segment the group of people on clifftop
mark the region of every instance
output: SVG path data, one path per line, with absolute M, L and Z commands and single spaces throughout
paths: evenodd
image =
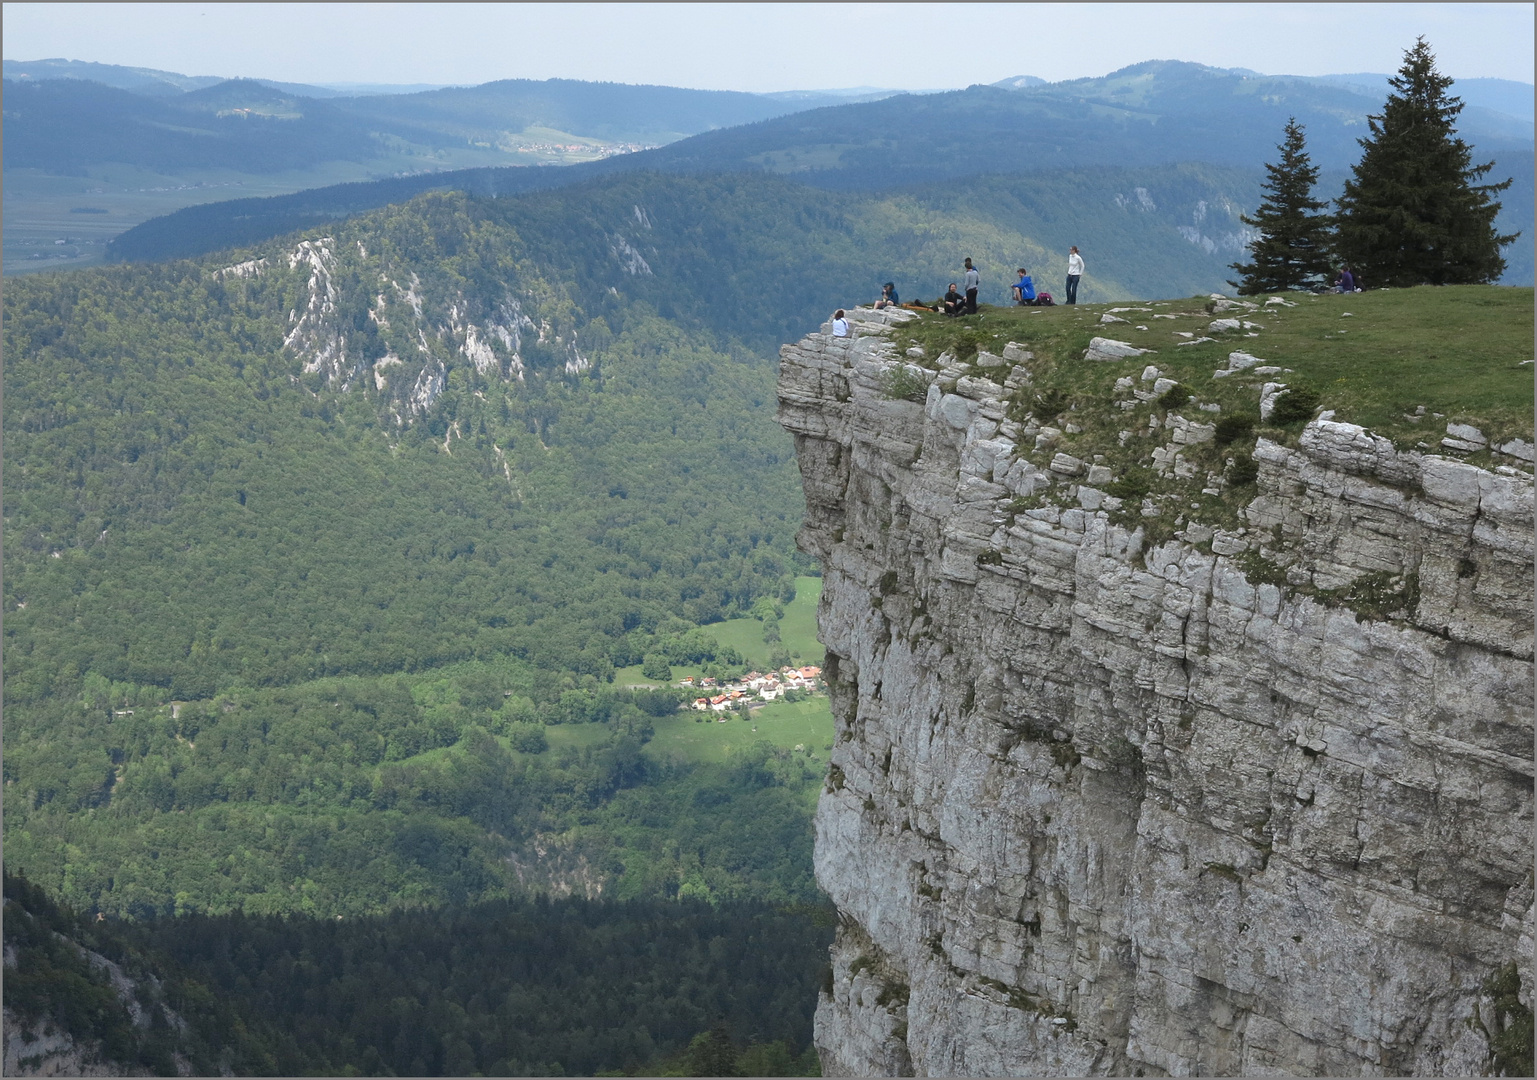
M 980 274 L 971 257 L 963 260 L 963 291 L 958 282 L 950 281 L 946 294 L 933 304 L 901 303 L 895 284 L 888 281 L 882 286 L 881 297 L 872 305 L 876 310 L 898 306 L 921 311 L 941 311 L 950 316 L 977 314 Z M 1054 306 L 1055 300 L 1049 292 L 1037 291 L 1029 268 L 1017 268 L 1018 279 L 1011 287 L 1011 298 L 1016 306 Z M 1065 288 L 1065 304 L 1076 305 L 1079 284 L 1085 268 L 1084 260 L 1077 246 L 1072 246 L 1068 255 Z M 1332 285 L 1333 291 L 1343 293 L 1363 291 L 1360 280 L 1346 264 Z M 843 337 L 849 333 L 845 310 L 839 308 L 834 317 L 834 336 Z
M 882 286 L 881 297 L 872 305 L 877 310 L 890 307 L 904 307 L 916 310 L 942 311 L 949 316 L 976 314 L 981 273 L 968 256 L 963 263 L 963 275 L 960 283 L 952 281 L 943 297 L 933 304 L 901 303 L 894 282 L 887 282 Z M 1018 279 L 1011 287 L 1011 297 L 1016 306 L 1054 306 L 1055 300 L 1049 292 L 1036 290 L 1029 268 L 1017 268 Z M 1072 246 L 1069 253 L 1065 289 L 1065 302 L 1070 305 L 1076 304 L 1079 283 L 1084 271 L 1084 261 L 1077 246 Z M 845 318 L 841 308 L 835 317 L 835 336 L 847 336 L 836 331 L 837 324 Z

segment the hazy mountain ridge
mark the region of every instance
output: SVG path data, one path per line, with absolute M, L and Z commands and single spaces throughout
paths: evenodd
M 819 109 L 725 131 L 707 133 L 657 151 L 654 158 L 672 168 L 764 167 L 828 187 L 879 187 L 987 172 L 1033 171 L 1091 165 L 1132 165 L 1192 161 L 1257 168 L 1273 154 L 1286 120 L 1293 115 L 1306 126 L 1312 159 L 1324 168 L 1345 168 L 1358 157 L 1357 139 L 1366 134 L 1366 115 L 1380 108 L 1382 100 L 1345 88 L 1280 77 L 1254 78 L 1183 62 L 1149 61 L 1100 77 L 1012 90 L 978 86 L 959 91 Z M 1522 138 L 1480 128 L 1474 115 L 1462 124 L 1462 135 L 1484 154 L 1531 149 L 1530 128 Z
M 281 170 L 311 167 L 338 157 L 370 155 L 374 147 L 369 135 L 327 103 L 295 97 L 254 82 L 222 82 L 171 97 L 150 97 L 81 80 L 59 80 L 44 82 L 8 82 L 5 94 L 5 129 L 9 169 L 35 168 L 77 174 L 105 160 L 162 170 L 174 160 L 175 168 Z
M 222 133 L 206 128 L 185 130 L 183 143 L 158 142 L 151 153 L 137 146 L 144 126 L 172 126 L 177 113 L 207 114 L 209 100 L 220 100 L 225 108 L 270 115 L 275 104 L 288 119 L 347 117 L 348 131 L 328 149 L 334 159 L 360 160 L 389 153 L 388 136 L 432 147 L 475 144 L 494 149 L 511 136 L 532 128 L 621 142 L 664 143 L 699 132 L 761 120 L 808 107 L 847 102 L 849 96 L 819 92 L 770 95 L 558 79 L 509 79 L 468 87 L 445 87 L 390 93 L 386 87 L 361 95 L 320 87 L 255 79 L 216 79 L 105 65 L 45 61 L 28 64 L 6 61 L 5 77 L 20 102 L 7 102 L 7 126 L 16 142 L 9 168 L 75 169 L 105 162 L 151 163 L 164 170 L 208 165 L 192 148 L 198 138 Z M 227 167 L 261 170 L 284 166 L 258 156 L 243 161 L 236 152 L 217 162 Z M 67 156 L 40 138 L 39 125 L 73 146 Z M 302 142 L 302 132 L 289 127 L 282 134 Z M 879 91 L 854 96 L 854 101 L 883 96 Z
M 1094 172 L 1139 165 L 1160 167 L 1176 161 L 1204 161 L 1251 170 L 1253 191 L 1288 116 L 1296 114 L 1309 125 L 1309 151 L 1327 173 L 1323 194 L 1332 197 L 1366 130 L 1365 116 L 1382 102 L 1349 89 L 1288 78 L 1250 77 L 1189 64 L 1151 61 L 1105 77 L 1007 90 L 991 87 L 825 107 L 703 134 L 654 150 L 571 167 L 552 175 L 549 170 L 476 170 L 314 191 L 279 198 L 193 208 L 138 226 L 113 243 L 112 258 L 160 258 L 253 241 L 318 218 L 341 216 L 434 187 L 460 187 L 481 194 L 509 195 L 639 168 L 671 172 L 765 170 L 823 188 L 861 190 L 949 186 L 959 199 L 983 173 L 1024 173 L 1051 187 L 1061 169 Z M 1531 142 L 1485 133 L 1474 123 L 1463 130 L 1481 153 L 1498 153 L 1498 176 L 1515 176 L 1517 185 L 1507 196 L 1500 227 L 1531 236 Z M 1532 274 L 1530 244 L 1510 249 L 1508 281 L 1519 284 Z M 1072 200 L 1063 200 L 1059 208 L 1075 222 Z
M 4 79 L 79 79 L 150 95 L 168 95 L 213 85 L 242 77 L 220 76 L 190 76 L 163 70 L 56 58 L 31 61 L 4 60 L 3 65 Z M 253 79 L 276 90 L 318 98 L 379 94 L 413 93 L 444 88 L 445 84 L 425 84 L 341 83 L 325 85 L 285 82 L 280 80 Z

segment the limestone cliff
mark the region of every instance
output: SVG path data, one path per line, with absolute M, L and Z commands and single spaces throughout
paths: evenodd
M 1532 989 L 1533 489 L 1530 477 L 1397 450 L 1355 426 L 1314 420 L 1294 448 L 1258 441 L 1259 488 L 1234 531 L 1189 527 L 1158 545 L 1112 521 L 1087 485 L 1077 508 L 1010 509 L 1013 496 L 1059 477 L 1021 467 L 1002 399 L 1006 374 L 904 368 L 886 334 L 906 313 L 856 311 L 854 338 L 815 334 L 782 349 L 780 420 L 795 437 L 808 507 L 801 543 L 825 568 L 820 620 L 838 735 L 817 817 L 816 872 L 843 916 L 815 1035 L 825 1074 L 1454 1074 L 1498 1071 L 1491 1043 L 1530 1010 Z M 1303 579 L 1348 592 L 1349 582 L 1399 582 L 1401 614 L 1387 618 L 1286 585 Z M 1260 545 L 1283 540 L 1295 557 L 1285 580 L 1256 571 Z

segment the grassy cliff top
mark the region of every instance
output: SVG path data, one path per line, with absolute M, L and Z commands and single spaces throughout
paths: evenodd
M 957 319 L 928 313 L 895 329 L 891 337 L 910 362 L 938 370 L 943 390 L 967 374 L 1002 383 L 1009 419 L 1002 432 L 1018 445 L 1013 455 L 1045 471 L 1061 453 L 1082 463 L 1068 469 L 1111 497 L 1102 504 L 1119 524 L 1144 524 L 1154 540 L 1188 522 L 1239 528 L 1259 474 L 1251 453 L 1259 437 L 1295 447 L 1306 423 L 1323 410 L 1389 438 L 1400 450 L 1452 455 L 1482 467 L 1533 471 L 1530 462 L 1493 448 L 1533 442 L 1533 289 L 1490 287 L 1426 287 L 1350 295 L 1255 297 L 1243 302 L 1209 298 L 1047 308 L 991 308 Z M 1078 505 L 1078 487 L 1064 478 L 1010 504 L 1014 514 L 1037 507 Z M 1489 440 L 1483 449 L 1443 447 L 1451 423 L 1473 425 Z M 1149 352 L 1117 359 L 1085 359 L 1094 338 L 1111 339 Z M 1285 383 L 1292 406 L 1261 419 L 1260 400 L 1266 383 Z M 890 395 L 919 399 L 927 381 L 894 376 Z M 1012 341 L 1030 351 L 1026 360 L 1005 346 Z
M 1533 289 L 1482 286 L 1426 287 L 1345 295 L 1287 294 L 1286 306 L 1265 304 L 1269 297 L 1248 298 L 1257 307 L 1210 311 L 1218 304 L 1208 298 L 1047 308 L 984 308 L 979 315 L 953 319 L 930 314 L 896 332 L 898 344 L 923 346 L 930 365 L 946 350 L 971 361 L 978 349 L 1000 353 L 1006 342 L 1019 342 L 1036 355 L 1028 364 L 1036 393 L 1060 389 L 1083 421 L 1130 394 L 1113 390 L 1116 380 L 1129 374 L 1138 380 L 1148 364 L 1186 387 L 1195 401 L 1221 405 L 1222 414 L 1257 414 L 1261 386 L 1272 380 L 1317 391 L 1320 409 L 1334 409 L 1336 420 L 1359 424 L 1391 439 L 1402 449 L 1437 449 L 1448 422 L 1477 425 L 1495 443 L 1533 437 Z M 1095 336 L 1123 342 L 1154 353 L 1110 362 L 1084 361 L 1084 351 Z M 1235 350 L 1263 359 L 1263 366 L 1291 368 L 1292 372 L 1254 375 L 1252 369 L 1214 378 Z M 1254 325 L 1226 331 L 1209 330 L 1214 319 L 1235 319 Z M 1101 324 L 1104 315 L 1127 321 Z M 1191 418 L 1208 418 L 1186 407 Z

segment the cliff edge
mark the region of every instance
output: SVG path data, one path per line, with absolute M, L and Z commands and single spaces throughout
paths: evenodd
M 1032 466 L 1007 396 L 1029 372 L 1028 350 L 925 368 L 900 358 L 891 332 L 909 313 L 855 310 L 852 338 L 816 333 L 781 349 L 780 422 L 794 435 L 808 506 L 800 543 L 825 569 L 819 620 L 838 735 L 817 816 L 816 874 L 843 916 L 815 1028 L 824 1075 L 1467 1074 L 1506 1071 L 1523 1022 L 1530 1042 L 1533 935 L 1533 486 L 1529 474 L 1403 451 L 1357 426 L 1313 419 L 1292 445 L 1256 440 L 1257 485 L 1232 530 L 1189 525 L 1153 540 L 1141 525 L 1118 524 L 1080 461 Z M 1260 549 L 1284 536 L 1292 562 L 1281 576 Z M 1020 497 L 1074 486 L 1072 506 Z M 1194 426 L 1170 409 L 1166 430 Z

